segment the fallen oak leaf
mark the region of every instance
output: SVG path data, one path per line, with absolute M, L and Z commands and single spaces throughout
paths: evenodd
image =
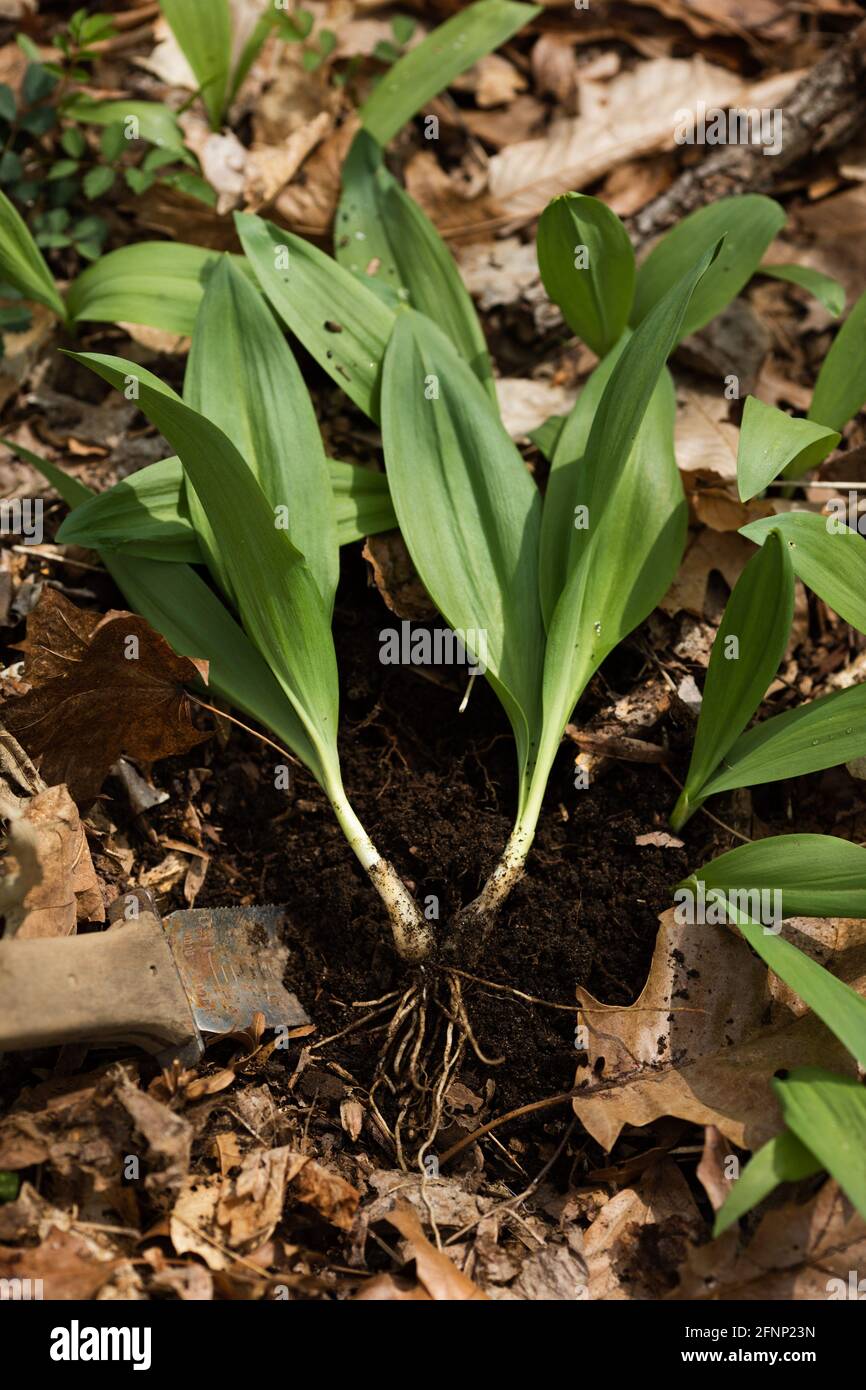
M 3 721 L 38 766 L 47 783 L 65 783 L 79 806 L 95 800 L 109 771 L 122 753 L 146 762 L 186 752 L 209 736 L 193 727 L 185 684 L 207 679 L 208 662 L 178 656 L 141 616 L 114 610 L 103 616 L 83 612 L 53 589 L 46 590 L 28 620 L 26 669 L 31 688 L 25 695 L 8 698 L 3 705 Z
M 78 921 L 105 921 L 105 906 L 78 811 L 65 785 L 44 788 L 28 799 L 17 800 L 0 794 L 0 815 L 9 822 L 5 861 L 17 864 L 17 872 L 8 871 L 0 881 L 0 911 L 5 919 L 7 934 L 27 938 L 68 936 L 75 932 Z
M 755 1149 L 782 1129 L 782 1118 L 769 1081 L 782 1068 L 813 1064 L 851 1076 L 857 1066 L 845 1047 L 812 1012 L 798 1014 L 776 993 L 772 976 L 739 935 L 726 928 L 678 922 L 673 909 L 663 915 L 647 982 L 636 1004 L 624 1007 L 601 1004 L 583 988 L 578 990 L 581 1023 L 585 1025 L 587 1063 L 578 1068 L 573 1108 L 584 1127 L 609 1152 L 624 1125 L 644 1126 L 664 1115 L 715 1126 L 736 1146 Z M 853 926 L 831 968 L 859 993 L 866 991 L 866 979 L 849 978 L 861 967 L 857 929 Z M 803 930 L 794 919 L 782 925 L 786 937 Z

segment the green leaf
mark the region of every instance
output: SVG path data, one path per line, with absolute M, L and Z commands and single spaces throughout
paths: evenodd
M 398 14 L 392 17 L 391 24 L 392 32 L 397 43 L 403 48 L 410 41 L 417 29 L 417 23 L 414 17 Z
M 112 554 L 110 549 L 99 553 L 109 572 L 133 608 L 144 616 L 180 654 L 209 660 L 209 688 L 269 728 L 289 746 L 304 735 L 292 708 L 259 652 L 206 583 L 187 564 L 170 565 L 126 555 Z M 71 508 L 99 502 L 106 494 L 94 497 L 90 489 L 50 462 L 5 437 L 0 442 L 38 468 Z
M 727 911 L 728 918 L 738 929 L 755 952 L 785 983 L 789 985 L 858 1061 L 861 1067 L 866 1065 L 866 1001 L 850 987 L 776 932 L 750 920 L 746 915 L 729 904 Z
M 792 1070 L 786 1078 L 772 1081 L 786 1124 L 838 1182 L 861 1215 L 866 1219 L 866 1090 L 858 1080 L 834 1074 L 817 1067 L 803 1067 Z
M 202 563 L 203 558 L 182 492 L 183 472 L 179 458 L 169 458 L 147 466 L 103 492 L 76 506 L 62 524 L 57 537 L 60 544 L 77 544 L 104 552 L 122 550 L 123 554 L 175 562 Z
M 781 918 L 804 917 L 866 918 L 866 847 L 833 836 L 814 834 L 787 834 L 767 838 L 737 847 L 717 857 L 690 876 L 689 884 L 703 883 L 706 894 L 715 893 L 778 891 L 781 895 Z M 744 906 L 749 916 L 756 919 L 761 914 Z
M 841 283 L 831 277 L 811 268 L 794 264 L 777 263 L 760 265 L 759 272 L 763 275 L 800 286 L 816 297 L 835 318 L 844 310 L 846 297 L 844 288 Z
M 752 786 L 823 770 L 866 755 L 866 684 L 831 694 L 762 722 L 737 739 L 716 772 L 703 787 L 701 799 L 744 786 Z
M 386 475 L 372 470 L 331 459 L 328 463 L 336 514 L 338 541 L 341 546 L 352 543 L 374 534 L 396 528 L 398 523 L 391 499 Z
M 743 1170 L 716 1216 L 713 1231 L 714 1238 L 718 1238 L 737 1221 L 761 1202 L 782 1183 L 800 1181 L 821 1171 L 824 1165 L 809 1151 L 793 1133 L 784 1132 L 772 1139 L 756 1152 Z
M 406 543 L 423 583 L 448 623 L 457 631 L 474 661 L 487 667 L 484 672 L 505 709 L 514 730 L 522 779 L 526 772 L 538 726 L 539 676 L 543 649 L 543 631 L 538 601 L 537 557 L 541 507 L 540 495 L 477 378 L 438 327 L 413 310 L 399 310 L 385 359 L 382 390 L 382 424 L 387 473 L 394 507 Z
M 359 112 L 363 126 L 381 146 L 387 144 L 417 111 L 477 61 L 503 44 L 541 12 L 541 7 L 507 0 L 478 0 L 434 30 L 422 42 L 403 55 L 390 71 L 385 75 Z
M 552 415 L 541 425 L 534 430 L 530 431 L 528 436 L 532 442 L 549 462 L 553 460 L 559 440 L 568 417 L 561 415 Z
M 243 248 L 261 288 L 278 315 L 318 363 L 366 414 L 378 421 L 381 368 L 395 315 L 373 292 L 366 289 L 355 276 L 310 243 L 251 214 L 235 214 L 235 222 Z
M 682 558 L 687 530 L 687 509 L 674 454 L 675 395 L 672 382 L 664 367 L 635 427 L 623 436 L 604 408 L 607 391 L 613 392 L 618 368 L 625 364 L 625 373 L 620 377 L 621 401 L 625 401 L 639 371 L 639 357 L 626 358 L 626 350 L 618 360 L 598 408 L 585 455 L 573 474 L 562 473 L 563 488 L 547 494 L 545 512 L 571 493 L 562 514 L 563 524 L 572 526 L 565 553 L 566 579 L 549 615 L 543 682 L 543 731 L 533 792 L 532 814 L 537 815 L 564 728 L 588 682 L 608 653 L 646 618 L 670 586 Z M 633 335 L 648 360 L 664 363 L 663 345 L 655 356 L 646 335 Z M 557 568 L 551 565 L 546 584 L 548 605 L 554 593 Z M 573 529 L 576 517 L 586 517 L 589 530 Z M 547 545 L 551 531 L 545 530 L 543 545 Z
M 42 101 L 53 92 L 57 84 L 57 78 L 39 62 L 34 62 L 27 67 L 23 81 L 21 94 L 25 105 L 33 106 Z
M 844 523 L 841 500 L 830 518 L 814 513 L 796 511 L 758 520 L 742 527 L 740 533 L 762 546 L 771 530 L 777 530 L 785 541 L 795 575 L 847 622 L 862 632 L 866 632 L 866 540 Z
M 77 127 L 73 126 L 64 130 L 61 136 L 61 146 L 68 155 L 76 160 L 81 159 L 86 150 L 86 140 L 82 131 Z
M 171 394 L 137 364 L 99 354 L 69 354 L 86 365 L 111 384 L 122 390 L 129 377 L 137 377 L 140 409 L 173 445 L 206 512 L 246 631 L 270 667 L 298 718 L 291 747 L 326 788 L 339 778 L 336 749 L 338 702 L 337 670 L 328 614 L 307 563 L 286 534 L 274 525 L 273 511 L 253 474 L 230 440 L 214 425 Z
M 56 287 L 50 271 L 36 243 L 23 220 L 8 198 L 0 191 L 0 277 L 18 289 L 25 298 L 41 303 L 50 309 L 62 320 L 66 321 L 66 309 Z
M 197 80 L 212 129 L 217 131 L 221 128 L 227 102 L 232 48 L 232 30 L 229 0 L 208 0 L 206 19 L 203 13 L 200 0 L 161 0 L 162 11 Z
M 138 196 L 148 191 L 153 186 L 157 176 L 144 168 L 125 168 L 123 174 L 124 180 L 132 193 Z
M 575 531 L 579 520 L 576 509 L 585 499 L 580 498 L 583 461 L 594 417 L 606 385 L 627 341 L 627 333 L 592 373 L 567 417 L 562 420 L 557 434 L 545 496 L 542 520 L 540 563 L 540 594 L 545 625 L 549 628 L 552 616 L 569 576 Z M 672 439 L 662 434 L 662 446 L 668 459 L 672 452 Z M 655 444 L 664 422 L 660 417 L 651 431 Z M 661 399 L 658 410 L 663 413 Z
M 68 292 L 69 314 L 74 321 L 129 322 L 149 325 L 182 335 L 191 335 L 207 279 L 220 259 L 220 253 L 181 243 L 144 241 L 109 253 L 75 279 Z M 237 263 L 245 268 L 243 257 L 237 257 Z
M 157 560 L 203 563 L 203 557 L 183 494 L 183 470 L 179 459 L 173 457 L 151 464 L 80 505 L 65 519 L 57 535 L 62 544 L 75 544 L 102 551 L 119 551 Z M 397 527 L 385 474 L 336 460 L 327 460 L 337 522 L 337 538 L 340 545 L 351 544 L 369 535 Z
M 606 655 L 646 617 L 668 588 L 682 556 L 687 524 L 686 506 L 673 451 L 674 391 L 664 365 L 675 343 L 691 296 L 718 250 L 707 250 L 655 307 L 616 355 L 591 421 L 582 464 L 562 476 L 566 495 L 570 490 L 574 506 L 563 506 L 562 489 L 545 500 L 572 530 L 569 538 L 565 581 L 549 620 L 543 679 L 543 730 L 529 814 L 537 819 L 548 777 L 566 724 L 579 697 Z M 560 540 L 547 582 L 549 601 L 564 549 Z M 555 537 L 557 526 L 543 532 L 545 546 Z M 556 451 L 565 450 L 566 425 Z
M 83 187 L 86 197 L 91 200 L 97 199 L 109 191 L 115 180 L 115 171 L 105 166 L 95 166 L 86 173 L 83 180 Z
M 126 143 L 123 125 L 119 123 L 107 124 L 100 137 L 100 150 L 103 157 L 110 162 L 116 161 L 119 157 L 124 148 Z
M 774 407 L 765 404 L 752 396 L 748 396 L 745 403 L 740 434 L 737 463 L 738 490 L 741 501 L 749 501 L 779 476 L 798 477 L 819 464 L 839 443 L 840 434 L 806 419 L 797 419 Z
M 794 578 L 787 547 L 778 533 L 772 532 L 766 545 L 749 560 L 731 594 L 711 652 L 696 735 L 684 788 L 670 821 L 674 829 L 682 826 L 708 793 L 705 787 L 761 702 L 778 669 L 787 644 L 793 618 Z
M 537 241 L 537 254 L 542 280 L 549 296 L 559 307 L 572 330 L 602 358 L 620 338 L 627 324 L 635 289 L 635 258 L 629 237 L 620 219 L 599 199 L 577 193 L 569 193 L 556 198 L 547 206 L 539 222 Z
M 198 314 L 185 378 L 184 399 L 192 408 L 218 426 L 250 466 L 272 508 L 284 511 L 284 528 L 296 549 L 303 553 L 329 613 L 332 607 L 339 571 L 336 523 L 329 474 L 316 418 L 305 383 L 281 330 L 258 292 L 226 256 L 211 277 Z M 210 531 L 203 511 L 190 496 L 190 512 L 198 533 Z
M 680 337 L 684 338 L 699 330 L 724 309 L 741 291 L 758 268 L 764 253 L 786 220 L 786 214 L 778 203 L 764 196 L 748 194 L 719 200 L 687 216 L 662 238 L 639 268 L 631 320 L 633 325 L 639 324 L 649 311 L 679 278 L 682 265 L 691 263 L 702 251 L 716 245 L 721 236 L 726 237 L 722 250 L 694 296 L 681 326 Z
M 232 104 L 248 74 L 259 55 L 269 35 L 277 24 L 277 13 L 264 13 L 254 26 L 236 62 L 235 69 L 231 76 L 227 105 Z
M 840 430 L 859 411 L 866 400 L 866 291 L 854 305 L 834 341 L 819 373 L 808 417 L 830 428 Z
M 63 113 L 67 118 L 87 124 L 121 129 L 126 144 L 126 130 L 137 128 L 140 138 L 162 148 L 181 149 L 184 143 L 183 134 L 179 126 L 176 114 L 163 103 L 133 100 L 91 100 L 81 96 L 63 105 Z M 127 125 L 131 120 L 136 126 Z
M 57 160 L 57 164 L 51 164 L 50 170 L 46 175 L 46 183 L 56 183 L 57 179 L 66 178 L 78 171 L 78 160 Z
M 12 89 L 6 82 L 0 84 L 0 118 L 10 123 L 15 120 L 16 112 L 16 102 L 14 93 Z
M 483 332 L 470 297 L 463 284 L 452 255 L 430 220 L 385 168 L 380 147 L 363 129 L 356 136 L 343 169 L 343 190 L 337 214 L 335 243 L 337 261 L 393 307 L 405 301 L 438 324 L 487 388 L 492 400 L 496 400 L 492 368 Z

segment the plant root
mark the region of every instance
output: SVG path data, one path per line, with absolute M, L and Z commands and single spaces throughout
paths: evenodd
M 498 1066 L 506 1059 L 486 1057 L 474 1035 L 463 996 L 462 979 L 452 970 L 425 971 L 422 967 L 396 1004 L 386 1033 L 368 1100 L 380 1129 L 393 1145 L 398 1165 L 408 1173 L 410 1156 L 426 1177 L 429 1173 L 427 1160 L 442 1122 L 448 1088 L 457 1075 L 467 1046 L 485 1066 Z M 389 1112 L 396 1109 L 396 1118 L 390 1126 L 381 1109 L 387 1095 Z

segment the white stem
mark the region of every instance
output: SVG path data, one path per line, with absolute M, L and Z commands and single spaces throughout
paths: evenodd
M 499 860 L 480 893 L 468 909 L 481 916 L 491 918 L 496 915 L 515 885 L 523 876 L 526 858 L 534 838 L 535 827 L 529 828 L 519 822 L 514 828 Z
M 336 791 L 332 788 L 330 794 L 332 807 L 348 842 L 373 883 L 387 910 L 397 951 L 407 961 L 421 961 L 431 954 L 435 941 L 430 925 L 421 913 L 416 902 L 391 863 L 381 857 L 341 788 Z

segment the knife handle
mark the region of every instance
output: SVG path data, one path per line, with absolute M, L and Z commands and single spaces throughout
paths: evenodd
M 196 1041 L 201 1052 L 200 1036 L 168 942 L 157 917 L 143 911 L 138 918 L 105 931 L 66 938 L 0 939 L 0 1051 L 29 1049 L 84 1041 L 96 1044 L 133 1043 L 151 1052 L 188 1052 L 190 1043 Z

